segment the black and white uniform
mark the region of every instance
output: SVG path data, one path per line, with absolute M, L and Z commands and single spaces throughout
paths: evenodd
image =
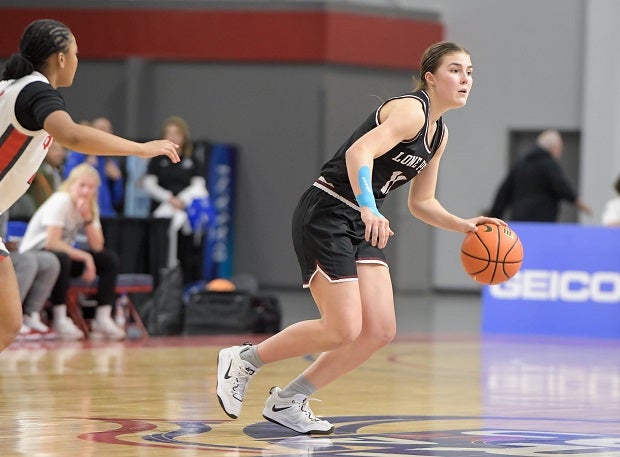
M 8 210 L 12 204 L 24 194 L 30 185 L 35 174 L 45 157 L 47 150 L 53 139 L 42 127 L 48 115 L 57 110 L 66 110 L 64 101 L 58 92 L 49 83 L 46 77 L 37 71 L 16 80 L 0 81 L 0 214 Z M 6 250 L 0 237 L 0 259 Z
M 427 141 L 427 133 L 430 127 L 429 122 L 430 101 L 425 91 L 417 91 L 388 99 L 370 115 L 340 148 L 332 158 L 323 165 L 320 176 L 302 196 L 294 212 L 292 232 L 294 246 L 302 272 L 303 285 L 307 288 L 316 273 L 321 271 L 332 283 L 357 280 L 357 263 L 376 263 L 388 266 L 383 251 L 364 239 L 365 227 L 348 177 L 345 154 L 354 142 L 380 124 L 380 113 L 383 106 L 392 100 L 406 98 L 415 98 L 422 103 L 425 115 L 425 124 L 414 138 L 400 143 L 373 161 L 372 187 L 377 206 L 380 209 L 387 194 L 410 181 L 422 171 L 435 154 L 442 142 L 444 133 L 443 118 L 438 119 L 435 133 L 429 145 Z

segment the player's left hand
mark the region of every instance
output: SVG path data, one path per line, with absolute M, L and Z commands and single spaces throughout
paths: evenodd
M 507 226 L 506 222 L 498 218 L 491 217 L 485 216 L 479 216 L 464 220 L 465 224 L 463 232 L 473 232 L 477 231 L 477 226 L 484 224 L 490 224 Z

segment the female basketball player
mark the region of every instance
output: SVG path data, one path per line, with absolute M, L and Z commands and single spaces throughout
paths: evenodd
M 439 164 L 448 140 L 448 132 L 441 115 L 465 105 L 472 86 L 472 66 L 469 51 L 453 42 L 440 42 L 427 49 L 421 63 L 421 81 L 415 91 L 389 99 L 370 115 L 322 168 L 320 176 L 302 196 L 293 216 L 293 241 L 301 268 L 304 286 L 309 287 L 321 315 L 320 319 L 296 323 L 255 346 L 247 345 L 222 349 L 219 354 L 217 395 L 225 412 L 232 418 L 238 418 L 247 384 L 263 364 L 312 353 L 322 353 L 305 371 L 283 389 L 273 387 L 263 410 L 264 418 L 301 433 L 327 434 L 334 431 L 332 424 L 315 416 L 308 405 L 308 396 L 358 366 L 395 337 L 396 327 L 392 284 L 383 249 L 393 233 L 388 220 L 379 212 L 386 194 L 410 181 L 408 205 L 412 215 L 436 227 L 459 232 L 475 231 L 477 225 L 482 223 L 505 224 L 502 220 L 481 216 L 465 219 L 449 213 L 436 199 L 435 193 Z
M 61 23 L 50 19 L 42 19 L 29 24 L 20 39 L 19 53 L 12 55 L 6 63 L 0 84 L 0 213 L 6 211 L 27 189 L 33 176 L 44 158 L 47 150 L 53 139 L 67 148 L 94 155 L 136 155 L 143 157 L 167 155 L 173 163 L 180 161 L 176 145 L 169 141 L 161 140 L 145 143 L 136 143 L 74 122 L 66 110 L 64 102 L 56 88 L 71 86 L 78 64 L 76 40 L 68 27 Z M 21 326 L 22 311 L 14 269 L 4 245 L 0 240 L 0 276 L 2 283 L 0 290 L 0 351 L 4 350 L 13 340 Z

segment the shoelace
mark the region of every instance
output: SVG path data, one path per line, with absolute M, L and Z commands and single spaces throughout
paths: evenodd
M 321 421 L 321 419 L 317 418 L 311 409 L 309 405 L 309 400 L 321 402 L 320 401 L 322 400 L 315 398 L 307 398 L 302 402 L 300 410 L 305 413 L 311 421 Z
M 235 375 L 236 383 L 233 385 L 232 390 L 242 396 L 244 396 L 244 394 L 252 374 L 250 374 L 240 368 Z

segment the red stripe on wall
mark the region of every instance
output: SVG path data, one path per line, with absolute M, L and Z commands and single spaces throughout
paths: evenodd
M 3 134 L 4 141 L 0 145 L 0 176 L 4 175 L 5 172 L 23 151 L 24 146 L 30 137 L 29 137 L 10 127 L 11 131 L 5 138 Z
M 417 70 L 422 53 L 427 46 L 443 38 L 443 26 L 437 21 L 328 11 L 204 10 L 102 9 L 48 9 L 0 8 L 0 15 L 3 19 L 0 29 L 0 56 L 8 56 L 17 51 L 19 37 L 28 23 L 39 18 L 54 18 L 68 25 L 76 35 L 81 59 L 122 59 L 132 56 L 156 59 L 254 62 L 329 63 L 412 70 Z
M 435 22 L 416 21 L 408 19 L 389 18 L 368 16 L 362 16 L 351 14 L 333 14 L 328 17 L 329 31 L 328 35 L 329 41 L 326 47 L 327 61 L 361 65 L 365 65 L 369 58 L 372 62 L 373 66 L 399 68 L 414 70 L 418 70 L 421 57 L 427 47 L 431 44 L 443 40 L 443 28 L 439 23 Z

